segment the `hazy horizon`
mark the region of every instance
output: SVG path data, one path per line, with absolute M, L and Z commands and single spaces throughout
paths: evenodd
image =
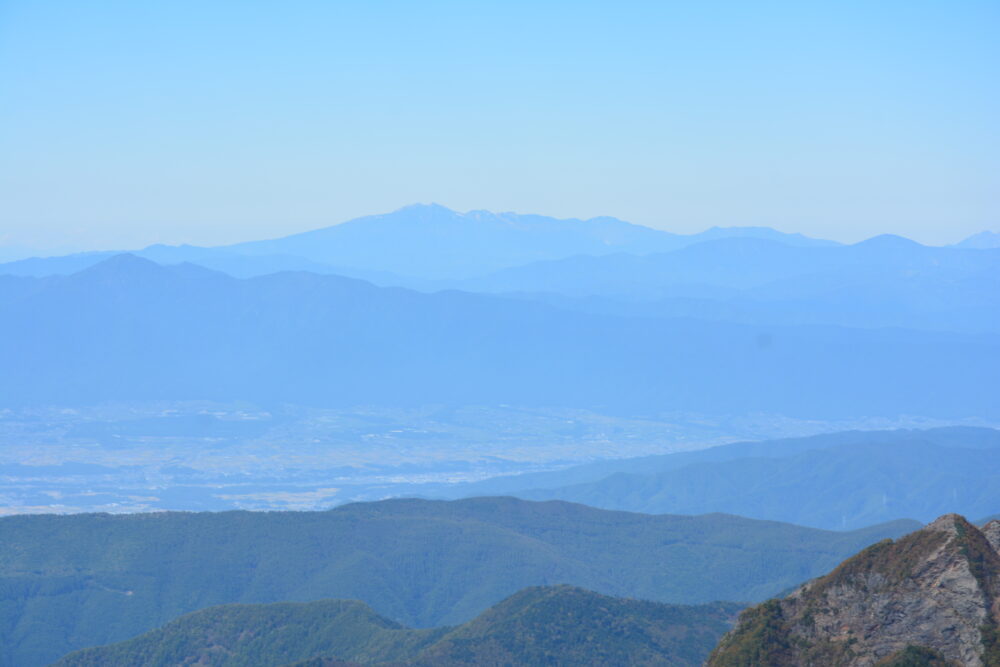
M 54 245 L 31 246 L 6 243 L 4 237 L 0 236 L 0 263 L 33 257 L 45 257 L 86 252 L 117 251 L 126 252 L 141 250 L 156 245 L 182 246 L 186 245 L 199 246 L 195 242 L 187 240 L 171 243 L 156 241 L 135 246 L 111 246 L 77 247 L 62 245 Z M 441 206 L 461 215 L 466 215 L 477 212 L 484 212 L 501 215 L 541 215 L 534 212 L 522 211 L 490 211 L 483 209 L 458 210 L 437 202 L 417 202 L 389 211 L 380 211 L 346 220 L 339 220 L 326 225 L 291 231 L 276 229 L 275 233 L 262 236 L 237 238 L 229 242 L 217 244 L 205 244 L 205 247 L 227 246 L 231 243 L 238 243 L 282 238 L 286 236 L 323 229 L 365 218 L 391 214 L 405 209 L 424 206 Z M 857 243 L 880 235 L 894 235 L 920 242 L 919 240 L 905 235 L 888 232 L 879 232 L 857 239 L 847 240 L 813 235 L 791 228 L 782 228 L 765 225 L 715 225 L 701 229 L 678 231 L 673 229 L 646 225 L 639 225 L 671 233 L 685 235 L 696 234 L 714 229 L 762 228 L 771 229 L 787 234 L 801 234 L 807 237 L 822 240 L 829 240 L 847 244 Z M 577 220 L 584 221 L 602 218 L 623 219 L 612 215 L 597 215 L 584 218 L 560 218 L 556 216 L 545 216 L 560 220 Z M 931 246 L 947 246 L 964 240 L 977 233 L 994 231 L 987 229 L 939 244 L 931 243 L 922 243 Z M 622 221 L 634 224 L 641 224 L 626 220 Z
M 1000 225 L 1000 146 L 996 132 L 1000 10 L 995 3 L 779 3 L 754 7 L 728 2 L 675 5 L 635 2 L 613 8 L 598 4 L 434 3 L 417 6 L 303 1 L 287 5 L 228 3 L 28 3 L 14 0 L 0 5 L 0 84 L 6 92 L 0 111 L 0 245 L 62 251 L 142 247 L 153 243 L 211 245 L 282 236 L 433 200 L 455 210 L 515 211 L 564 218 L 614 217 L 659 229 L 688 234 L 714 226 L 765 226 L 848 243 L 891 232 L 928 244 L 949 244 Z

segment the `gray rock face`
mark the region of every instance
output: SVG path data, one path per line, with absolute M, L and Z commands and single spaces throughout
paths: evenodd
M 992 520 L 983 527 L 982 531 L 992 547 L 996 551 L 1000 554 L 1000 520 Z
M 744 613 L 737 626 L 718 646 L 708 664 L 713 667 L 732 667 L 740 665 L 840 665 L 852 667 L 871 667 L 913 645 L 932 649 L 952 663 L 972 667 L 992 667 L 998 647 L 989 648 L 1000 622 L 1000 522 L 994 521 L 981 531 L 958 515 L 945 515 L 926 527 L 893 543 L 887 540 L 861 552 L 824 577 L 807 583 L 783 600 L 765 603 Z

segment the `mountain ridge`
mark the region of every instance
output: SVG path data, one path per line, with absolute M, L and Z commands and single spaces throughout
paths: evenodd
M 740 605 L 729 603 L 683 606 L 609 597 L 566 585 L 523 589 L 460 626 L 420 630 L 406 628 L 379 616 L 364 603 L 332 600 L 307 603 L 276 603 L 269 605 L 229 605 L 201 610 L 175 620 L 158 629 L 115 645 L 83 649 L 61 658 L 53 667 L 95 667 L 111 664 L 140 664 L 150 667 L 184 664 L 215 666 L 243 664 L 272 667 L 296 661 L 297 665 L 328 665 L 343 662 L 418 667 L 502 663 L 567 665 L 662 664 L 665 660 L 678 667 L 699 665 L 733 620 Z
M 900 442 L 844 444 L 831 449 L 818 449 L 779 457 L 751 456 L 724 461 L 695 463 L 657 473 L 616 473 L 598 481 L 548 489 L 525 490 L 514 494 L 530 500 L 561 499 L 609 509 L 651 512 L 699 513 L 709 511 L 735 512 L 755 518 L 777 520 L 829 529 L 847 529 L 904 517 L 927 522 L 952 507 L 975 516 L 987 514 L 1000 504 L 1000 463 L 1000 447 L 981 449 L 936 444 L 918 437 Z
M 537 500 L 560 499 L 608 509 L 628 511 L 695 513 L 725 511 L 761 519 L 780 520 L 829 529 L 860 527 L 874 522 L 905 518 L 929 521 L 952 508 L 973 516 L 988 516 L 1000 503 L 1000 480 L 992 476 L 1000 464 L 990 462 L 1000 455 L 1000 429 L 964 426 L 931 428 L 839 432 L 805 437 L 732 443 L 690 451 L 588 463 L 553 471 L 504 476 L 456 485 L 427 485 L 417 492 L 428 497 L 455 498 L 483 495 L 509 495 Z
M 956 247 L 978 249 L 985 249 L 1000 248 L 1000 233 L 986 230 L 970 236 L 953 245 Z
M 927 661 L 909 664 L 928 664 L 935 659 L 973 667 L 995 667 L 1000 661 L 1000 554 L 986 535 L 958 514 L 948 514 L 898 541 L 884 540 L 860 552 L 824 576 L 806 583 L 785 598 L 768 601 L 743 613 L 735 629 L 725 636 L 708 661 L 708 667 L 735 667 L 763 663 L 775 667 L 809 664 L 834 664 L 850 667 L 879 663 L 905 665 L 904 655 L 923 652 Z M 1000 532 L 1000 522 L 993 522 L 984 529 L 994 535 Z
M 154 244 L 138 250 L 127 251 L 161 262 L 195 261 L 224 264 L 261 255 L 284 256 L 286 268 L 311 268 L 324 271 L 401 282 L 418 280 L 465 278 L 533 261 L 583 254 L 602 254 L 625 251 L 643 254 L 658 250 L 670 250 L 701 241 L 723 237 L 760 236 L 796 245 L 830 245 L 835 243 L 766 228 L 716 227 L 697 234 L 677 234 L 604 216 L 587 219 L 561 219 L 538 215 L 476 210 L 461 213 L 439 205 L 412 205 L 389 213 L 365 216 L 325 227 L 280 237 L 211 247 Z M 47 258 L 31 258 L 0 264 L 0 272 L 35 276 L 76 271 L 121 251 L 91 251 Z
M 495 603 L 528 586 L 566 583 L 614 596 L 638 597 L 677 604 L 696 604 L 729 598 L 753 603 L 822 573 L 865 545 L 912 531 L 919 523 L 901 522 L 841 533 L 722 515 L 692 517 L 611 512 L 563 502 L 536 503 L 509 498 L 479 498 L 459 501 L 396 500 L 345 505 L 323 512 L 278 512 L 164 513 L 124 515 L 20 515 L 0 518 L 0 664 L 24 667 L 46 664 L 79 647 L 118 642 L 159 626 L 185 613 L 218 604 L 305 601 L 327 598 L 362 600 L 382 615 L 413 628 L 463 623 Z
M 819 324 L 869 328 L 892 327 L 980 332 L 1000 330 L 1000 250 L 925 246 L 898 236 L 882 235 L 851 245 L 828 243 L 763 228 L 713 228 L 697 234 L 677 235 L 605 217 L 583 221 L 483 211 L 460 213 L 438 206 L 411 206 L 392 213 L 356 219 L 336 225 L 276 239 L 209 248 L 157 244 L 131 253 L 163 264 L 193 263 L 243 279 L 285 271 L 302 271 L 362 279 L 376 284 L 432 292 L 454 289 L 511 296 L 592 314 L 652 317 L 682 317 L 758 325 Z M 61 275 L 79 271 L 116 255 L 110 251 L 0 264 L 0 274 L 38 276 Z
M 240 400 L 320 405 L 430 403 L 562 405 L 638 413 L 669 410 L 705 413 L 763 412 L 823 418 L 916 414 L 929 417 L 996 416 L 1000 408 L 984 390 L 1000 372 L 1000 338 L 994 335 L 898 330 L 865 330 L 813 325 L 779 327 L 698 321 L 690 318 L 646 319 L 565 311 L 544 304 L 456 291 L 428 294 L 397 288 L 381 288 L 361 280 L 291 271 L 242 280 L 195 266 L 160 267 L 143 259 L 114 259 L 68 277 L 0 280 L 0 315 L 20 324 L 0 331 L 0 359 L 7 371 L 0 379 L 0 398 L 14 405 L 137 400 Z M 932 397 L 920 388 L 929 381 L 942 389 Z

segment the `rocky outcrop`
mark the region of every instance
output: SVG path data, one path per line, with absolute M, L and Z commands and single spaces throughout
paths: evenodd
M 772 600 L 744 612 L 734 630 L 725 636 L 708 661 L 709 667 L 789 666 L 870 667 L 876 665 L 958 665 L 972 667 L 1000 667 L 1000 522 L 994 520 L 981 531 L 959 515 L 950 514 L 895 542 L 888 539 L 864 550 L 827 575 L 807 583 L 784 599 Z
M 1000 520 L 992 520 L 986 524 L 981 530 L 995 551 L 1000 552 Z

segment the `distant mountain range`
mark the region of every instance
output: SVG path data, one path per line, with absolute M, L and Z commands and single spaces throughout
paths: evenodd
M 827 324 L 854 327 L 888 327 L 1000 333 L 1000 252 L 987 232 L 950 247 L 929 247 L 889 234 L 846 246 L 764 228 L 715 228 L 694 235 L 677 235 L 608 218 L 568 220 L 480 211 L 461 214 L 436 205 L 416 206 L 279 239 L 212 248 L 154 245 L 132 254 L 162 264 L 192 263 L 244 279 L 289 270 L 358 278 L 382 286 L 395 286 L 431 292 L 447 289 L 505 294 L 590 313 L 651 317 L 680 317 L 761 325 Z M 0 264 L 0 274 L 39 277 L 77 273 L 120 253 L 92 252 Z
M 771 600 L 741 614 L 738 626 L 724 638 L 707 663 L 708 667 L 835 665 L 842 667 L 948 667 L 953 665 L 992 667 L 1000 662 L 1000 522 L 993 522 L 980 530 L 957 514 L 944 515 L 921 530 L 894 542 L 887 540 L 871 546 L 819 579 L 809 582 L 781 600 Z
M 618 513 L 558 502 L 535 503 L 507 498 L 481 498 L 454 502 L 404 500 L 346 505 L 327 512 L 281 512 L 167 513 L 136 515 L 11 516 L 0 520 L 0 664 L 24 667 L 46 664 L 75 649 L 121 641 L 164 624 L 183 614 L 217 604 L 315 600 L 327 598 L 358 599 L 394 621 L 421 628 L 465 622 L 523 587 L 566 583 L 607 594 L 694 605 L 721 599 L 756 602 L 829 570 L 839 561 L 870 543 L 911 532 L 920 525 L 908 520 L 843 534 L 718 514 L 696 517 Z
M 529 588 L 513 595 L 462 626 L 423 630 L 408 629 L 375 614 L 368 606 L 356 601 L 327 601 L 214 607 L 182 617 L 157 630 L 115 645 L 78 651 L 55 663 L 56 667 L 104 667 L 108 665 L 138 665 L 160 667 L 197 664 L 205 667 L 242 664 L 277 667 L 295 662 L 298 667 L 355 664 L 390 664 L 400 667 L 429 667 L 451 665 L 651 665 L 700 666 L 723 633 L 728 630 L 740 606 L 728 602 L 691 607 L 609 597 L 567 586 Z
M 956 244 L 955 247 L 977 249 L 1000 248 L 1000 233 L 991 231 L 984 231 L 979 233 L 975 234 Z
M 700 514 L 710 512 L 730 512 L 757 519 L 775 520 L 828 529 L 852 529 L 901 518 L 929 521 L 951 509 L 977 518 L 993 513 L 1000 505 L 1000 430 L 953 427 L 915 431 L 850 432 L 802 438 L 726 445 L 690 452 L 590 464 L 552 472 L 496 478 L 478 483 L 439 488 L 439 493 L 454 497 L 504 493 L 532 500 L 560 499 L 608 509 L 655 513 Z
M 132 253 L 160 263 L 195 262 L 243 277 L 281 270 L 305 270 L 403 282 L 464 279 L 531 262 L 575 256 L 620 253 L 644 254 L 669 251 L 708 240 L 745 237 L 776 240 L 795 246 L 828 246 L 836 243 L 759 227 L 713 228 L 699 234 L 687 235 L 674 234 L 606 217 L 583 220 L 482 211 L 456 212 L 439 205 L 412 205 L 388 214 L 363 217 L 329 227 L 271 240 L 255 241 L 211 248 L 155 245 Z M 40 276 L 75 272 L 120 252 L 82 253 L 60 257 L 27 259 L 0 266 L 0 273 Z
M 886 236 L 849 246 L 803 248 L 757 238 L 735 238 L 701 243 L 672 252 L 639 256 L 633 255 L 581 256 L 511 268 L 482 278 L 463 281 L 458 287 L 471 291 L 514 294 L 566 308 L 594 313 L 636 316 L 682 317 L 761 324 L 829 324 L 858 327 L 895 327 L 966 331 L 1000 331 L 1000 249 L 968 250 L 922 246 L 906 239 Z
M 963 250 L 925 246 L 898 236 L 884 235 L 853 245 L 799 247 L 775 240 L 759 238 L 723 238 L 690 245 L 670 252 L 639 255 L 621 253 L 599 256 L 578 256 L 516 267 L 476 280 L 465 281 L 463 285 L 482 291 L 546 291 L 572 295 L 643 295 L 649 291 L 682 286 L 721 289 L 756 289 L 799 276 L 812 276 L 815 281 L 826 280 L 828 289 L 875 274 L 914 273 L 936 269 L 956 270 L 972 275 L 996 269 L 1000 263 L 1000 252 Z M 786 293 L 792 288 L 807 292 L 810 288 L 798 284 L 783 286 Z
M 0 274 L 30 276 L 69 275 L 124 251 L 163 264 L 194 263 L 244 278 L 289 269 L 367 279 L 378 284 L 430 289 L 453 288 L 512 291 L 519 283 L 537 291 L 539 281 L 570 278 L 574 272 L 588 268 L 588 264 L 547 264 L 573 258 L 625 255 L 643 256 L 670 254 L 681 249 L 719 241 L 743 241 L 665 260 L 633 261 L 627 275 L 615 278 L 633 282 L 652 271 L 655 279 L 645 290 L 661 290 L 666 283 L 751 285 L 769 275 L 778 280 L 793 271 L 821 272 L 861 264 L 876 268 L 883 257 L 891 260 L 890 273 L 903 262 L 920 269 L 948 257 L 961 259 L 945 263 L 982 265 L 986 258 L 948 252 L 957 249 L 1000 249 L 1000 233 L 985 231 L 948 247 L 929 247 L 889 234 L 856 244 L 845 254 L 833 251 L 842 244 L 762 227 L 715 227 L 696 234 L 675 234 L 604 216 L 585 220 L 482 211 L 457 212 L 436 204 L 417 204 L 386 214 L 362 217 L 324 228 L 278 238 L 211 247 L 152 245 L 142 249 L 98 251 L 8 261 L 0 265 Z M 812 249 L 812 253 L 787 251 L 773 267 L 765 253 L 783 248 Z M 606 285 L 595 292 L 573 282 L 573 293 L 601 294 Z M 601 272 L 614 271 L 615 262 L 601 264 Z M 539 265 L 509 274 L 506 270 L 533 264 Z M 733 259 L 742 266 L 726 267 Z M 748 264 L 758 272 L 746 274 Z
M 0 277 L 0 318 L 18 325 L 0 329 L 0 404 L 76 404 L 115 400 L 241 400 L 322 405 L 509 404 L 583 407 L 636 414 L 665 411 L 722 414 L 764 412 L 818 418 L 910 415 L 995 418 L 1000 413 L 993 391 L 1000 373 L 1000 336 L 908 331 L 749 325 L 679 319 L 622 317 L 568 311 L 537 303 L 459 292 L 424 294 L 340 277 L 288 272 L 242 280 L 189 264 L 167 267 L 129 255 L 119 255 L 74 275 L 43 278 Z
M 386 214 L 366 216 L 327 227 L 279 238 L 211 247 L 155 244 L 141 249 L 84 252 L 57 256 L 31 257 L 27 249 L 0 245 L 0 274 L 43 276 L 75 272 L 118 253 L 127 252 L 164 264 L 193 262 L 243 278 L 280 270 L 305 270 L 364 278 L 407 287 L 444 281 L 478 278 L 496 271 L 536 262 L 555 260 L 581 255 L 599 256 L 619 253 L 642 255 L 668 252 L 710 241 L 729 239 L 758 239 L 795 247 L 811 248 L 839 246 L 837 242 L 777 231 L 767 227 L 714 227 L 696 234 L 676 234 L 608 217 L 586 219 L 559 219 L 545 216 L 477 210 L 461 213 L 436 204 L 415 204 Z M 1000 249 L 1000 232 L 984 231 L 946 247 L 964 249 Z

